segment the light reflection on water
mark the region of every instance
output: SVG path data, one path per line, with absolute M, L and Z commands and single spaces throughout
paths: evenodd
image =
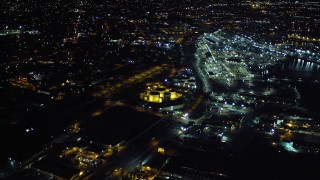
M 318 71 L 319 71 L 320 65 L 313 62 L 308 61 L 298 58 L 299 59 L 295 59 L 291 61 L 288 67 L 290 69 L 292 69 L 296 71 L 301 71 L 305 72 L 304 71 L 308 72 L 313 71 L 311 72 Z M 281 67 L 285 68 L 283 63 L 283 66 Z
M 320 64 L 315 63 L 304 60 L 297 58 L 291 57 L 286 60 L 282 61 L 275 65 L 271 65 L 263 69 L 257 69 L 252 73 L 256 74 L 265 79 L 270 78 L 274 78 L 278 81 L 282 83 L 287 83 L 297 88 L 301 95 L 301 99 L 299 104 L 304 107 L 313 112 L 320 113 L 320 106 L 314 106 L 314 104 L 317 104 L 320 100 Z
M 286 79 L 294 81 L 298 80 L 302 80 L 306 82 L 320 81 L 320 63 L 318 64 L 314 62 L 309 61 L 298 58 L 292 58 L 292 57 L 285 60 L 284 61 L 277 63 L 279 64 L 264 66 L 258 66 L 252 69 L 251 68 L 251 72 L 260 76 L 260 77 L 267 78 L 271 78 Z

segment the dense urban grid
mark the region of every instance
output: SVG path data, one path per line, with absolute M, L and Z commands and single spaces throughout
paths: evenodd
M 0 73 L 0 137 L 1 143 L 0 178 L 7 179 L 272 179 L 320 179 L 320 173 L 317 165 L 320 159 L 320 108 L 317 104 L 320 99 L 320 2 L 313 0 L 229 0 L 54 0 L 5 0 L 0 7 Z

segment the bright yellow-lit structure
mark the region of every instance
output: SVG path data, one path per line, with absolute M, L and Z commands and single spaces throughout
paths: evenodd
M 183 95 L 170 88 L 168 88 L 159 84 L 149 84 L 147 90 L 143 92 L 140 93 L 140 99 L 144 100 L 145 101 L 155 103 L 159 103 L 173 101 L 177 99 Z
M 157 151 L 159 152 L 157 153 L 164 154 L 165 153 L 165 149 L 160 147 L 158 147 Z
M 151 92 L 147 95 L 149 96 L 144 97 L 144 100 L 146 100 L 150 102 L 156 102 L 161 103 L 162 101 L 161 94 L 158 92 Z

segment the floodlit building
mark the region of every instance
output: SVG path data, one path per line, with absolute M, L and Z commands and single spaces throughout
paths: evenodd
M 184 106 L 183 99 L 180 97 L 182 97 L 182 93 L 171 88 L 169 88 L 159 84 L 160 83 L 156 83 L 154 84 L 148 84 L 148 88 L 144 91 L 140 92 L 139 96 L 141 100 L 142 100 L 147 104 L 143 104 L 150 107 L 161 110 L 162 111 L 173 111 L 178 109 L 182 109 Z
M 142 99 L 145 101 L 153 103 L 159 103 L 173 101 L 177 99 L 183 95 L 179 93 L 178 94 L 175 90 L 159 85 L 154 85 L 152 89 L 149 85 L 149 87 L 147 91 L 144 91 L 140 93 L 140 99 Z

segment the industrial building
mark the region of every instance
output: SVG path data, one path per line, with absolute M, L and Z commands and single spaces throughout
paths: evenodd
M 140 99 L 141 99 L 147 102 L 156 103 L 160 103 L 174 101 L 178 99 L 178 98 L 182 96 L 183 95 L 170 88 L 168 88 L 159 84 L 152 84 L 154 85 L 149 85 L 146 91 L 144 91 L 140 92 Z

